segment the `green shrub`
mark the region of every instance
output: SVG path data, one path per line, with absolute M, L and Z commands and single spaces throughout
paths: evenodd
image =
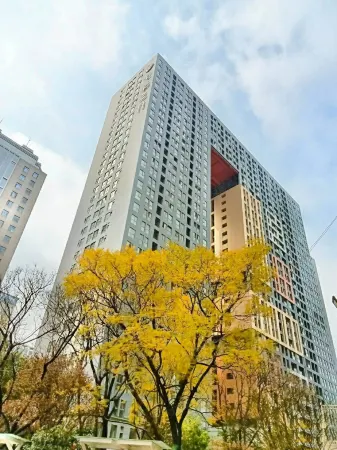
M 24 450 L 76 450 L 80 448 L 77 444 L 77 441 L 72 432 L 65 429 L 61 426 L 57 426 L 49 429 L 42 429 L 35 433 L 32 438 L 30 444 L 24 446 Z
M 210 441 L 210 437 L 207 431 L 203 427 L 201 421 L 197 418 L 191 417 L 186 420 L 183 426 L 183 435 L 182 450 L 207 450 Z

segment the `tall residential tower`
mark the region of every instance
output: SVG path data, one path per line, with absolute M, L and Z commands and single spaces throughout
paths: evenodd
M 5 135 L 0 131 L 0 280 L 4 276 L 13 256 L 40 191 L 47 175 L 42 170 L 38 158 L 28 146 L 24 145 L 20 145 Z
M 274 266 L 277 274 L 272 293 L 273 317 L 262 323 L 255 323 L 256 328 L 277 342 L 284 366 L 297 375 L 310 381 L 328 402 L 337 401 L 336 359 L 323 299 L 314 261 L 310 256 L 299 206 L 201 100 L 160 55 L 156 55 L 119 90 L 112 98 L 94 157 L 58 273 L 58 282 L 73 267 L 79 254 L 86 248 L 101 247 L 116 250 L 129 243 L 141 250 L 149 248 L 155 250 L 163 247 L 171 240 L 189 248 L 200 245 L 212 248 L 217 252 L 243 246 L 249 238 L 262 237 L 271 245 L 270 264 Z

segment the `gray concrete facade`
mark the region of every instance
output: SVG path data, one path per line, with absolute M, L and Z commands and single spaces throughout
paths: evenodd
M 26 225 L 46 177 L 46 175 L 42 170 L 38 158 L 29 147 L 19 145 L 11 139 L 3 134 L 0 129 L 0 280 L 4 277 Z

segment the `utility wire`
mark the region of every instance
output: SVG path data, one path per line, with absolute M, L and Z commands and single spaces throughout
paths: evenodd
M 310 248 L 309 251 L 311 252 L 313 249 L 319 242 L 329 230 L 334 223 L 337 219 L 337 215 L 328 226 L 319 237 L 313 244 Z

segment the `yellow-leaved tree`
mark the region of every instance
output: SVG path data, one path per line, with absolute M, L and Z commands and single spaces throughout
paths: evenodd
M 258 358 L 257 339 L 250 326 L 252 316 L 258 307 L 258 299 L 268 294 L 271 273 L 266 263 L 266 256 L 269 250 L 263 243 L 256 243 L 249 247 L 215 256 L 211 250 L 201 247 L 190 250 L 174 244 L 160 251 L 145 251 L 139 254 L 131 247 L 115 252 L 99 249 L 86 251 L 79 260 L 77 268 L 65 278 L 65 289 L 68 296 L 81 302 L 86 313 L 86 325 L 81 328 L 86 336 L 100 327 L 107 337 L 95 351 L 109 359 L 115 374 L 122 374 L 134 399 L 133 420 L 138 429 L 143 429 L 147 435 L 155 439 L 170 440 L 176 450 L 182 446 L 182 425 L 189 412 L 203 407 L 204 400 L 212 394 L 214 383 L 214 373 L 220 368 L 229 368 L 238 357 Z

